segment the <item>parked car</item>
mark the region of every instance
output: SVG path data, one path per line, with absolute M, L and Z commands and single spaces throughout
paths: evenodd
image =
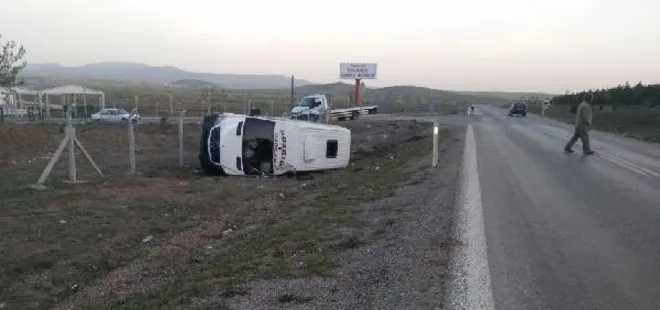
M 103 122 L 113 122 L 111 123 L 127 122 L 131 117 L 130 112 L 123 109 L 115 108 L 107 108 L 99 110 L 100 111 L 91 115 L 92 120 L 94 120 L 100 123 Z M 138 114 L 134 114 L 131 120 L 134 123 L 138 122 L 142 117 Z
M 526 104 L 521 102 L 514 102 L 509 108 L 508 112 L 508 116 L 512 116 L 515 114 L 519 114 L 524 117 L 526 116 L 528 110 Z
M 202 170 L 208 174 L 243 175 L 281 175 L 285 173 L 344 168 L 348 166 L 350 158 L 351 133 L 349 129 L 340 126 L 288 119 L 256 116 L 253 117 L 230 113 L 225 113 L 205 117 L 202 126 L 199 159 Z

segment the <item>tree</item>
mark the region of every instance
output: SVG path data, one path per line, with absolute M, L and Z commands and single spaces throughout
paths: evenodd
M 0 86 L 9 87 L 15 86 L 17 76 L 27 64 L 24 58 L 25 54 L 25 50 L 23 46 L 19 46 L 13 41 L 9 41 L 5 43 L 2 43 L 2 37 L 0 34 L 0 45 L 2 48 L 0 51 Z

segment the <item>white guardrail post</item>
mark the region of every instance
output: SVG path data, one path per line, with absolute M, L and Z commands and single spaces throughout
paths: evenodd
M 438 163 L 438 143 L 439 125 L 437 121 L 433 123 L 433 150 L 432 163 L 432 167 L 436 167 Z

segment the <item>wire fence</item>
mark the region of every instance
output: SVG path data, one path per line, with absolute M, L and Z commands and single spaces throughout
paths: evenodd
M 107 178 L 131 176 L 175 176 L 185 174 L 197 173 L 200 144 L 201 125 L 196 122 L 189 123 L 179 122 L 132 124 L 115 124 L 77 123 L 71 122 L 71 127 L 67 124 L 47 124 L 34 123 L 20 124 L 6 123 L 0 127 L 0 193 L 3 188 L 30 185 L 56 185 L 64 182 L 91 181 L 100 181 Z
M 252 108 L 260 109 L 261 115 L 270 116 L 279 116 L 286 115 L 291 108 L 291 98 L 270 98 L 264 97 L 237 99 L 194 100 L 164 95 L 165 96 L 142 98 L 135 96 L 130 98 L 126 97 L 119 97 L 111 98 L 105 102 L 105 108 L 115 108 L 130 111 L 135 110 L 142 117 L 153 117 L 157 118 L 166 117 L 171 118 L 176 116 L 179 111 L 186 110 L 187 117 L 199 117 L 226 112 L 242 114 L 248 114 Z M 72 119 L 77 120 L 90 119 L 94 113 L 99 112 L 103 106 L 97 102 L 84 105 L 79 103 L 73 104 L 67 101 L 61 104 L 49 104 L 49 106 L 33 104 L 10 107 L 6 105 L 0 106 L 0 122 L 46 122 L 56 120 L 63 121 L 69 108 L 72 109 Z M 51 98 L 51 102 L 57 101 L 57 98 Z

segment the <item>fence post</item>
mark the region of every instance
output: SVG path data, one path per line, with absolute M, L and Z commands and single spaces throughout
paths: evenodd
M 89 115 L 87 105 L 86 95 L 84 94 L 83 93 L 83 98 L 84 114 L 85 118 L 89 117 Z
M 69 108 L 67 112 L 67 135 L 69 136 L 68 143 L 68 160 L 69 168 L 68 166 L 69 177 L 69 181 L 74 185 L 77 181 L 77 175 L 75 157 L 75 143 L 74 139 L 75 135 L 75 130 L 72 123 L 72 113 L 71 102 L 69 102 Z
M 128 125 L 129 147 L 129 155 L 130 169 L 129 174 L 131 175 L 135 174 L 136 170 L 135 146 L 134 128 L 133 123 L 133 118 L 136 113 L 137 109 L 133 109 L 130 114 L 129 116 Z
M 169 95 L 169 103 L 170 113 L 170 117 L 173 117 L 173 96 L 171 95 Z
M 179 150 L 179 166 L 183 168 L 184 166 L 184 160 L 183 156 L 184 146 L 183 139 L 184 141 L 183 128 L 183 117 L 186 112 L 187 111 L 183 110 L 180 112 L 179 121 Z

